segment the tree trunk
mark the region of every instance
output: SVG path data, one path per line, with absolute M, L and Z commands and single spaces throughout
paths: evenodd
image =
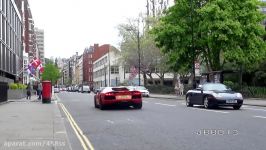
M 173 81 L 172 85 L 175 86 L 177 81 L 177 73 L 174 73 Z
M 143 74 L 144 84 L 144 86 L 147 86 L 147 77 L 145 71 Z

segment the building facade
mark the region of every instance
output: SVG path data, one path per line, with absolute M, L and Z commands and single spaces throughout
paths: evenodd
M 90 48 L 86 48 L 83 53 L 83 84 L 90 85 L 88 86 L 93 87 L 93 56 L 94 48 L 92 45 Z
M 22 40 L 22 22 L 20 14 L 14 1 L 12 0 L 1 0 L 0 3 L 0 57 L 0 81 L 8 82 L 12 82 L 20 80 L 22 83 L 23 73 L 23 61 Z
M 124 69 L 119 69 L 121 65 L 119 62 L 120 55 L 120 51 L 114 47 L 108 44 L 107 44 L 100 46 L 96 45 L 94 46 L 93 61 L 93 76 L 94 88 L 104 87 L 109 86 L 118 86 L 121 82 L 121 78 L 124 77 L 119 75 L 122 74 L 123 70 Z
M 38 57 L 41 61 L 43 65 L 45 64 L 45 60 L 44 53 L 45 53 L 44 48 L 44 30 L 36 28 L 35 27 L 36 37 L 36 41 L 38 49 L 38 56 L 40 57 Z

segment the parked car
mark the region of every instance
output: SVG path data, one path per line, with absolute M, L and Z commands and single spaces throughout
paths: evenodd
M 85 93 L 84 92 L 90 93 L 90 87 L 86 85 L 82 85 L 84 86 L 79 87 L 79 92 Z
M 189 90 L 186 94 L 186 105 L 189 107 L 193 107 L 194 104 L 199 105 L 204 105 L 205 108 L 211 108 L 217 106 L 231 106 L 235 109 L 240 109 L 243 103 L 243 97 L 241 93 L 235 92 L 233 91 L 225 85 L 220 83 L 206 83 L 202 85 L 201 85 L 197 88 L 193 90 Z
M 92 91 L 96 94 L 105 88 L 106 87 L 100 87 L 95 89 Z
M 58 87 L 54 87 L 54 93 L 59 93 L 60 92 L 60 88 Z
M 150 94 L 148 90 L 148 89 L 143 86 L 135 86 L 135 88 L 134 89 L 141 92 L 142 94 L 142 96 L 147 97 L 149 97 L 149 93 Z
M 102 89 L 100 90 L 102 91 L 97 92 L 95 96 L 94 97 L 94 102 L 95 108 L 99 108 L 102 110 L 106 108 L 106 106 L 118 104 L 125 104 L 128 106 L 132 106 L 137 109 L 141 109 L 142 107 L 142 99 L 141 92 L 134 90 L 135 91 L 130 91 L 128 88 L 124 87 L 106 87 Z

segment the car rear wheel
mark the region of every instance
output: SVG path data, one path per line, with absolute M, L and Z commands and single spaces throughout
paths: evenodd
M 211 108 L 209 102 L 208 98 L 206 96 L 204 99 L 204 107 L 207 109 Z
M 193 107 L 193 105 L 190 100 L 190 96 L 187 96 L 186 99 L 186 106 L 189 107 Z
M 142 103 L 138 103 L 140 104 L 135 104 L 132 106 L 136 109 L 141 109 L 142 107 Z
M 241 107 L 241 105 L 236 105 L 232 107 L 236 110 L 239 110 Z
M 99 104 L 99 108 L 102 110 L 105 110 L 106 108 L 106 106 L 101 103 L 101 99 L 99 103 L 101 104 Z

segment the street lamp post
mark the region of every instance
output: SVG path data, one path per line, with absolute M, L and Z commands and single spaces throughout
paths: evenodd
M 140 46 L 140 38 L 139 23 L 139 19 L 136 21 L 138 21 L 138 25 L 137 29 L 138 27 L 137 32 L 137 43 L 138 57 L 138 74 L 139 78 L 138 81 L 139 83 L 138 84 L 140 87 L 141 83 L 140 75 L 141 65 L 141 61 Z M 133 31 L 136 29 L 130 28 L 125 29 L 129 31 Z
M 139 72 L 138 70 L 139 82 L 139 87 L 141 85 L 140 74 L 140 37 L 139 24 L 139 18 L 138 20 L 138 25 L 137 38 L 138 52 L 138 68 Z

